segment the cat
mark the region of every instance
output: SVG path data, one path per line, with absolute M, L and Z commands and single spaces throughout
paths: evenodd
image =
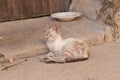
M 73 38 L 62 39 L 61 35 L 60 34 L 60 30 L 56 27 L 49 27 L 49 28 L 46 32 L 45 34 L 47 42 L 47 46 L 50 51 L 49 53 L 43 56 L 42 55 L 41 61 L 48 62 L 63 63 L 75 61 L 85 60 L 89 58 L 89 48 L 87 44 L 82 40 L 77 39 Z

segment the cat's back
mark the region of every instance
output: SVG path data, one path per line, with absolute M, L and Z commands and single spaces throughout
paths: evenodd
M 64 43 L 67 44 L 71 44 L 77 42 L 85 43 L 83 42 L 85 41 L 74 38 L 68 38 L 64 40 Z
M 77 45 L 86 46 L 87 46 L 86 42 L 85 42 L 82 40 L 81 40 L 74 38 L 68 38 L 64 40 L 64 47 L 69 47 Z

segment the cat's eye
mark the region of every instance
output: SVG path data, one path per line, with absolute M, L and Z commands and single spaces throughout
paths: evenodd
M 48 36 L 46 33 L 45 36 Z
M 51 36 L 53 35 L 48 35 Z

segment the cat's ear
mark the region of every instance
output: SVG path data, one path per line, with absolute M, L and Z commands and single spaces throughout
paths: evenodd
M 48 25 L 48 29 L 51 29 L 53 27 L 49 26 Z
M 57 33 L 57 34 L 60 33 L 60 29 L 59 31 L 58 27 L 48 26 L 48 29 L 51 29 Z
M 50 25 L 46 25 L 46 29 L 51 29 L 53 27 Z
M 58 35 L 60 33 L 60 29 L 59 31 L 58 27 L 54 27 L 54 29 L 57 33 Z
M 45 26 L 43 31 L 46 32 L 51 28 L 51 27 L 47 25 L 46 28 Z

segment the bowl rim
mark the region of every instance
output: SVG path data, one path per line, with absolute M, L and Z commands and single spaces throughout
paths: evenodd
M 65 18 L 76 18 L 76 17 L 80 17 L 83 14 L 79 12 L 69 11 L 69 12 L 57 12 L 57 13 L 53 13 L 53 14 L 51 14 L 51 18 L 56 18 L 56 19 L 65 19 Z M 62 17 L 62 16 L 58 16 L 59 15 L 73 14 L 70 16 L 70 15 L 69 16 L 66 16 L 66 17 L 64 16 Z M 74 14 L 74 15 L 73 15 Z

